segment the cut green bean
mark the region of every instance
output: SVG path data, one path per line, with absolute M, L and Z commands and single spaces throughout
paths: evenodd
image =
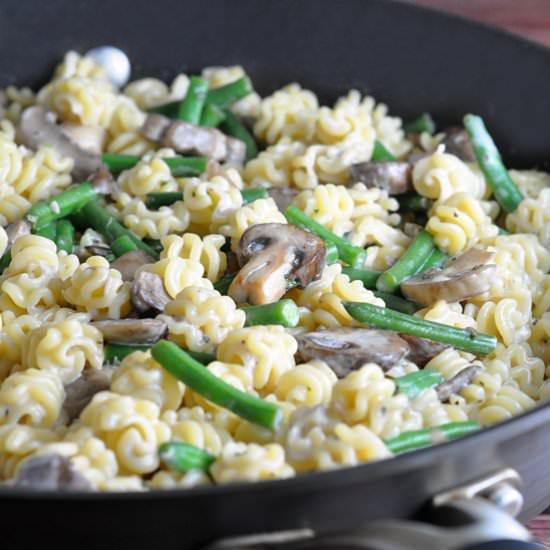
M 339 259 L 353 267 L 362 268 L 367 258 L 367 251 L 360 247 L 353 245 L 344 239 L 336 235 L 319 223 L 312 219 L 300 210 L 294 206 L 289 206 L 285 212 L 285 216 L 289 222 L 312 232 L 317 235 L 322 239 L 335 245 L 338 249 Z
M 32 225 L 34 229 L 39 229 L 43 226 L 67 216 L 81 207 L 96 196 L 96 192 L 90 183 L 87 182 L 71 186 L 66 190 L 61 193 L 43 201 L 35 203 L 28 211 L 25 216 L 28 222 Z
M 242 198 L 245 205 L 259 199 L 265 199 L 269 197 L 267 190 L 264 188 L 251 188 L 249 189 L 245 189 L 241 191 Z
M 299 321 L 299 309 L 293 300 L 289 299 L 282 299 L 280 301 L 268 304 L 244 306 L 240 308 L 245 312 L 246 316 L 245 326 L 264 325 L 280 325 L 289 328 L 296 327 Z
M 169 118 L 176 118 L 178 113 L 179 107 L 181 103 L 181 100 L 176 100 L 159 105 L 147 108 L 146 111 L 150 113 L 155 113 L 163 115 Z
M 251 81 L 246 75 L 236 80 L 223 86 L 222 86 L 209 90 L 207 96 L 207 102 L 216 106 L 221 109 L 225 109 L 238 100 L 248 95 L 253 92 L 253 87 Z
M 159 450 L 159 457 L 161 461 L 175 471 L 183 473 L 193 470 L 198 470 L 207 471 L 210 466 L 214 461 L 215 457 L 209 453 L 196 447 L 183 442 L 169 441 L 160 445 Z
M 444 382 L 445 378 L 440 372 L 430 369 L 423 369 L 397 378 L 394 380 L 400 393 L 407 395 L 411 399 L 415 397 L 425 390 Z
M 496 338 L 490 335 L 477 333 L 471 330 L 458 328 L 444 324 L 431 321 L 389 309 L 380 307 L 368 303 L 348 302 L 343 305 L 353 318 L 372 327 L 404 333 L 451 345 L 456 348 L 477 355 L 485 355 L 491 353 L 496 347 Z
M 398 436 L 385 440 L 385 444 L 392 453 L 397 454 L 432 445 L 448 441 L 462 437 L 480 429 L 481 427 L 477 422 L 471 421 L 463 421 L 444 424 L 440 426 L 415 431 L 403 432 Z
M 449 258 L 449 256 L 440 250 L 435 247 L 428 257 L 415 274 L 423 272 L 435 267 L 440 267 L 444 265 Z
M 393 292 L 398 289 L 401 282 L 417 273 L 420 268 L 431 254 L 433 249 L 433 238 L 426 230 L 419 232 L 409 247 L 396 263 L 387 270 L 381 274 L 376 283 L 377 289 L 384 292 Z
M 414 302 L 393 294 L 381 291 L 373 290 L 373 294 L 377 297 L 382 299 L 385 303 L 387 308 L 403 313 L 412 314 L 420 309 Z
M 201 116 L 200 122 L 200 126 L 202 126 L 214 128 L 218 126 L 225 120 L 226 116 L 223 110 L 218 107 L 210 102 L 206 102 L 203 109 Z
M 249 160 L 257 156 L 257 146 L 253 136 L 234 114 L 230 110 L 225 110 L 225 119 L 221 125 L 221 129 L 228 135 L 232 136 L 244 142 L 246 147 L 246 158 Z
M 74 251 L 75 237 L 75 229 L 72 223 L 67 219 L 62 219 L 57 222 L 57 228 L 55 240 L 58 251 L 64 251 L 70 254 Z
M 510 177 L 506 168 L 503 163 L 501 156 L 481 117 L 471 114 L 467 114 L 462 120 L 470 138 L 477 161 L 487 181 L 500 205 L 508 212 L 513 212 L 523 200 L 523 196 Z
M 342 273 L 348 276 L 351 281 L 358 280 L 362 282 L 364 287 L 371 290 L 376 289 L 376 283 L 381 273 L 377 271 L 372 271 L 360 269 L 349 267 L 342 267 Z
M 138 248 L 137 244 L 131 239 L 129 235 L 122 235 L 115 239 L 111 244 L 111 249 L 115 256 L 119 257 L 128 252 L 139 249 Z
M 325 260 L 326 264 L 329 265 L 336 263 L 339 259 L 338 250 L 337 246 L 333 243 L 327 242 L 325 240 L 325 249 L 326 247 Z
M 158 254 L 160 254 L 163 250 L 163 246 L 160 240 L 149 238 L 144 238 L 143 241 L 146 244 Z
M 436 129 L 435 123 L 432 117 L 429 113 L 424 113 L 418 117 L 418 118 L 403 125 L 403 129 L 406 134 L 420 134 L 426 132 L 430 134 L 434 134 Z
M 151 344 L 127 344 L 107 343 L 104 347 L 104 358 L 107 363 L 120 362 L 128 355 L 137 351 L 146 351 L 151 349 Z M 207 365 L 216 360 L 215 355 L 203 352 L 196 352 L 188 350 L 183 350 L 194 359 L 204 365 Z
M 175 192 L 152 192 L 147 194 L 145 201 L 147 208 L 151 209 L 156 210 L 163 206 L 169 206 L 178 201 L 183 200 L 183 192 L 173 191 Z
M 0 259 L 0 274 L 8 267 L 11 262 L 12 257 L 11 254 L 11 250 L 7 250 L 2 256 Z
M 416 193 L 407 193 L 396 197 L 399 203 L 399 211 L 404 212 L 428 212 L 432 206 L 433 201 Z
M 220 278 L 217 282 L 214 283 L 214 289 L 222 294 L 227 295 L 228 290 L 232 282 L 236 275 L 236 273 L 229 273 Z
M 208 92 L 208 80 L 193 75 L 190 80 L 187 92 L 178 109 L 178 113 L 177 118 L 184 121 L 197 125 L 200 123 L 201 116 Z
M 164 368 L 194 391 L 208 400 L 220 406 L 228 409 L 237 415 L 251 422 L 270 429 L 276 429 L 283 418 L 282 410 L 275 404 L 258 398 L 245 392 L 241 391 L 214 375 L 201 364 L 173 343 L 166 340 L 161 340 L 152 347 L 152 355 Z
M 501 227 L 498 227 L 498 235 L 507 235 L 510 233 L 507 230 Z
M 108 169 L 111 173 L 116 174 L 121 172 L 132 168 L 140 161 L 140 157 L 135 155 L 121 154 L 108 153 L 104 153 L 102 156 L 102 162 Z
M 149 246 L 134 235 L 114 218 L 97 200 L 91 200 L 81 208 L 82 214 L 87 218 L 87 226 L 92 228 L 102 234 L 110 244 L 121 236 L 125 235 L 129 236 L 138 247 L 143 250 L 153 258 L 158 259 L 158 254 Z
M 52 222 L 44 225 L 37 229 L 33 229 L 32 233 L 36 235 L 44 237 L 50 240 L 55 242 L 57 231 L 57 226 L 56 222 Z
M 161 158 L 171 169 L 172 176 L 177 177 L 197 176 L 201 174 L 206 170 L 208 159 L 204 157 L 192 157 L 175 156 L 171 157 Z M 113 174 L 117 174 L 124 170 L 132 168 L 141 160 L 140 156 L 120 154 L 102 154 L 102 161 Z
M 371 159 L 373 161 L 393 161 L 397 158 L 388 150 L 386 148 L 380 141 L 376 140 L 374 144 Z

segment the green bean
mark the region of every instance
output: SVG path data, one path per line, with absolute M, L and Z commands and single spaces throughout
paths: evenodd
M 138 247 L 143 250 L 153 258 L 158 259 L 158 254 L 149 246 L 138 238 L 117 221 L 97 200 L 91 200 L 81 208 L 82 214 L 86 217 L 88 227 L 91 227 L 103 235 L 110 244 L 119 237 L 125 235 L 129 236 Z
M 33 229 L 32 233 L 39 236 L 43 237 L 55 242 L 57 231 L 57 226 L 56 222 L 52 222 L 44 225 L 37 229 Z
M 287 220 L 294 225 L 300 226 L 312 232 L 317 235 L 322 239 L 335 245 L 338 249 L 338 253 L 341 260 L 353 267 L 361 268 L 365 263 L 367 256 L 367 251 L 360 247 L 353 245 L 344 239 L 336 235 L 319 223 L 309 217 L 295 206 L 289 206 L 285 213 Z
M 226 274 L 213 284 L 215 290 L 216 290 L 222 294 L 226 295 L 231 284 L 237 273 L 230 273 Z
M 225 109 L 225 120 L 221 123 L 221 128 L 226 134 L 234 137 L 244 142 L 246 147 L 246 159 L 249 160 L 257 156 L 257 147 L 254 138 L 247 129 L 231 111 Z
M 397 158 L 389 151 L 386 148 L 380 141 L 376 140 L 374 144 L 373 151 L 371 157 L 371 161 L 393 161 Z
M 429 211 L 432 206 L 433 201 L 416 193 L 406 193 L 396 197 L 399 203 L 399 211 L 403 212 L 407 211 L 416 212 L 425 212 Z
M 127 344 L 107 343 L 104 347 L 104 355 L 106 363 L 110 363 L 122 361 L 127 355 L 137 351 L 146 351 L 151 349 L 151 344 Z M 203 352 L 196 352 L 188 350 L 183 350 L 194 359 L 204 365 L 207 365 L 217 359 L 214 355 Z
M 382 299 L 385 303 L 387 308 L 403 313 L 412 314 L 420 308 L 413 302 L 402 297 L 390 293 L 374 290 L 373 289 L 373 294 L 377 297 Z
M 507 230 L 501 227 L 498 227 L 498 235 L 507 235 L 510 233 Z
M 430 255 L 433 249 L 433 238 L 426 230 L 419 232 L 409 247 L 396 263 L 380 275 L 376 284 L 378 290 L 386 292 L 394 292 L 399 286 L 402 281 L 414 275 L 420 268 Z
M 143 241 L 146 244 L 153 250 L 158 254 L 156 255 L 160 254 L 163 250 L 163 246 L 160 240 L 149 238 L 144 238 Z
M 268 304 L 244 306 L 240 308 L 245 312 L 246 316 L 245 326 L 264 325 L 281 325 L 288 328 L 296 327 L 299 321 L 299 311 L 297 306 L 293 300 L 289 299 L 282 299 L 280 301 Z
M 181 100 L 176 100 L 159 105 L 147 108 L 146 111 L 150 113 L 155 113 L 163 115 L 169 118 L 176 118 L 178 113 L 179 107 L 181 103 Z
M 70 254 L 74 251 L 75 237 L 75 229 L 72 223 L 67 219 L 62 219 L 57 222 L 57 228 L 55 240 L 58 251 L 62 250 Z
M 178 109 L 178 113 L 177 118 L 184 121 L 197 125 L 200 123 L 201 116 L 208 92 L 208 80 L 193 75 L 190 80 L 187 92 Z
M 444 265 L 449 258 L 449 256 L 440 250 L 436 248 L 434 248 L 430 255 L 426 259 L 415 274 L 421 273 L 435 267 L 440 267 Z
M 200 126 L 210 127 L 213 128 L 218 126 L 225 120 L 226 116 L 223 110 L 218 107 L 210 102 L 206 102 L 204 106 L 200 121 Z
M 276 405 L 241 391 L 227 383 L 212 373 L 173 343 L 166 340 L 161 340 L 152 347 L 152 354 L 155 359 L 159 363 L 176 378 L 180 380 L 195 392 L 213 403 L 230 410 L 237 415 L 251 422 L 270 429 L 276 429 L 283 417 L 282 410 Z
M 198 470 L 207 471 L 209 467 L 214 461 L 215 457 L 209 453 L 196 447 L 183 442 L 169 441 L 160 445 L 159 450 L 159 457 L 161 461 L 172 469 L 178 472 L 183 473 L 193 470 Z
M 400 393 L 407 395 L 411 399 L 415 397 L 425 390 L 444 382 L 445 378 L 440 372 L 430 369 L 423 369 L 397 378 L 394 380 Z
M 71 186 L 66 190 L 59 194 L 42 201 L 35 203 L 28 211 L 25 216 L 28 222 L 32 225 L 34 229 L 39 229 L 43 226 L 67 216 L 78 209 L 96 196 L 96 192 L 90 183 L 87 182 Z
M 175 192 L 151 192 L 146 195 L 145 203 L 147 208 L 151 209 L 156 210 L 163 206 L 168 206 L 178 201 L 183 200 L 183 192 L 173 191 Z
M 368 289 L 376 289 L 376 283 L 381 273 L 377 271 L 372 271 L 347 267 L 343 267 L 341 272 L 349 277 L 350 281 L 359 280 L 362 282 L 364 287 Z
M 245 205 L 259 199 L 265 199 L 269 197 L 267 190 L 264 188 L 251 188 L 249 189 L 245 189 L 241 191 L 242 198 Z
M 111 244 L 111 249 L 115 256 L 119 257 L 128 252 L 139 249 L 138 248 L 137 244 L 131 239 L 129 235 L 122 235 L 116 238 Z
M 0 259 L 0 273 L 1 273 L 8 267 L 11 262 L 12 257 L 11 254 L 11 250 L 7 250 L 2 256 Z
M 248 95 L 253 92 L 253 87 L 251 81 L 247 76 L 244 76 L 226 85 L 209 90 L 207 96 L 207 102 L 217 106 L 221 109 L 225 109 L 238 100 Z
M 372 327 L 399 332 L 425 338 L 453 346 L 458 349 L 478 355 L 485 355 L 491 353 L 496 348 L 496 338 L 490 335 L 477 333 L 471 330 L 458 328 L 444 324 L 425 320 L 417 317 L 366 303 L 347 302 L 343 306 L 353 318 Z
M 329 242 L 325 242 L 326 253 L 325 254 L 325 261 L 328 266 L 337 262 L 339 258 L 338 254 L 338 250 L 337 246 L 333 243 Z
M 392 453 L 396 454 L 452 440 L 469 434 L 480 429 L 481 426 L 476 422 L 472 421 L 463 421 L 444 424 L 439 426 L 415 431 L 403 432 L 398 436 L 385 440 L 385 444 Z
M 429 113 L 424 113 L 418 117 L 418 118 L 403 125 L 403 129 L 406 134 L 420 134 L 426 132 L 430 134 L 434 134 L 436 129 L 435 123 L 432 117 Z
M 476 158 L 481 169 L 499 204 L 508 212 L 513 212 L 523 200 L 523 196 L 510 177 L 504 165 L 500 154 L 481 117 L 467 113 L 463 120 L 464 124 L 470 138 Z
M 192 157 L 175 156 L 171 157 L 161 158 L 171 169 L 172 176 L 177 177 L 197 176 L 201 174 L 206 170 L 208 159 L 204 157 Z M 113 174 L 117 174 L 122 171 L 134 167 L 140 160 L 140 156 L 120 154 L 102 154 L 102 161 Z

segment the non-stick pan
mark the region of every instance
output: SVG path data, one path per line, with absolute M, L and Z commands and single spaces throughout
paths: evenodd
M 442 14 L 382 0 L 201 0 L 113 0 L 109 2 L 85 0 L 2 0 L 0 4 L 0 87 L 12 83 L 41 85 L 66 50 L 111 44 L 126 50 L 133 62 L 134 76 L 149 75 L 168 77 L 181 69 L 190 72 L 206 65 L 243 64 L 262 94 L 295 80 L 319 93 L 321 99 L 330 101 L 354 86 L 389 104 L 393 112 L 407 118 L 429 110 L 441 125 L 459 121 L 464 112 L 483 114 L 511 167 L 547 166 L 550 148 L 550 51 L 507 34 Z M 37 544 L 47 548 L 148 549 L 177 550 L 198 547 L 223 538 L 261 533 L 324 533 L 340 531 L 382 519 L 406 519 L 426 517 L 434 496 L 475 481 L 466 497 L 482 488 L 503 506 L 519 508 L 515 471 L 521 477 L 524 503 L 519 519 L 530 519 L 550 504 L 550 432 L 550 406 L 544 405 L 520 417 L 459 440 L 380 462 L 324 473 L 316 473 L 282 481 L 134 494 L 48 494 L 0 488 L 1 549 L 24 548 Z M 498 483 L 482 483 L 493 475 Z M 457 513 L 453 522 L 466 521 Z

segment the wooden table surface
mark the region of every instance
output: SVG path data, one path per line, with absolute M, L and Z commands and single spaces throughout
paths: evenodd
M 550 0 L 400 0 L 406 2 L 426 6 L 453 13 L 499 27 L 541 43 L 550 47 Z M 544 514 L 528 523 L 528 527 L 535 538 L 544 549 L 550 550 L 550 514 Z
M 544 44 L 550 47 L 550 0 L 401 0 L 410 3 L 427 6 L 479 20 L 492 25 L 501 27 Z

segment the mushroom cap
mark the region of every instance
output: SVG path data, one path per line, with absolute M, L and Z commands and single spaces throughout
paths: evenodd
M 412 169 L 409 162 L 399 161 L 368 161 L 350 165 L 350 172 L 353 182 L 362 182 L 368 187 L 375 187 L 387 191 L 389 195 L 396 195 L 406 193 L 412 189 Z
M 451 302 L 461 301 L 488 291 L 493 281 L 496 270 L 496 265 L 492 263 L 495 253 L 474 247 L 460 255 L 449 259 L 442 268 L 433 268 L 412 277 L 402 282 L 400 286 L 403 294 L 408 298 L 421 305 L 428 306 L 440 300 Z
M 144 318 L 142 319 L 132 319 L 110 320 L 97 321 L 90 323 L 101 332 L 105 341 L 110 342 L 124 344 L 153 343 L 164 337 L 167 331 L 167 324 L 161 319 Z

